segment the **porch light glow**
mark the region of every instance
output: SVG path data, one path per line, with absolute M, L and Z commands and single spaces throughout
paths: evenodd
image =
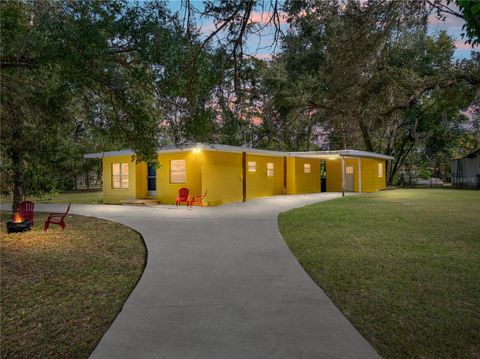
M 329 160 L 334 160 L 337 158 L 335 157 L 329 157 Z
M 197 147 L 193 149 L 193 153 L 198 153 L 202 150 L 201 149 Z

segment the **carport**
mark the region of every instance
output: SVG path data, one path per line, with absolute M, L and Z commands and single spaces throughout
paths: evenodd
M 343 197 L 346 191 L 356 192 L 360 193 L 365 192 L 372 192 L 386 187 L 386 164 L 388 160 L 393 160 L 392 156 L 385 155 L 371 152 L 354 150 L 339 150 L 335 151 L 318 151 L 296 152 L 290 152 L 290 156 L 316 159 L 326 162 L 327 170 L 327 186 L 330 181 L 330 191 L 341 191 Z M 329 173 L 329 166 L 331 172 Z

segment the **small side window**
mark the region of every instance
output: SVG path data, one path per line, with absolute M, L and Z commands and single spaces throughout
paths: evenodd
M 305 163 L 304 166 L 304 173 L 308 174 L 311 173 L 311 164 L 309 163 Z
M 184 160 L 171 160 L 170 163 L 170 183 L 185 183 L 186 181 L 186 161 Z
M 267 177 L 273 177 L 274 175 L 274 163 L 267 163 Z
M 124 189 L 128 188 L 128 163 L 113 163 L 112 166 L 112 188 L 115 189 Z
M 256 172 L 256 162 L 254 161 L 249 161 L 248 164 L 248 171 L 251 172 Z
M 378 177 L 383 177 L 383 163 L 379 163 L 378 166 Z

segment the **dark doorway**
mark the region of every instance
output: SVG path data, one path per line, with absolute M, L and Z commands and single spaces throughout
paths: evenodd
M 326 192 L 326 182 L 327 178 L 326 171 L 326 161 L 320 161 L 320 172 L 321 188 L 321 192 Z
M 147 187 L 148 195 L 151 196 L 156 196 L 156 166 L 150 165 L 148 165 L 147 174 Z

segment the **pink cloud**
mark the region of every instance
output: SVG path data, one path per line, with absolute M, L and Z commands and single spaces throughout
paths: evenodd
M 462 49 L 462 50 L 466 49 L 470 49 L 471 50 L 475 48 L 471 45 L 464 42 L 466 41 L 462 40 L 456 40 L 454 43 L 456 49 Z
M 441 19 L 443 18 L 438 18 L 437 13 L 433 13 L 429 15 L 428 19 L 428 23 L 431 25 L 443 25 L 446 27 L 462 27 L 465 21 L 462 19 L 456 16 L 450 15 L 446 15 L 445 20 Z
M 212 32 L 216 30 L 217 28 L 217 26 L 211 21 L 205 23 L 201 25 L 200 26 L 200 32 L 204 34 L 207 34 Z
M 261 60 L 265 60 L 268 61 L 272 59 L 272 54 L 268 53 L 264 53 L 260 54 L 256 54 L 251 56 Z
M 263 25 L 267 23 L 271 20 L 272 20 L 272 26 L 273 24 L 272 13 L 270 12 L 261 12 L 255 11 L 250 14 L 250 19 L 248 20 L 252 23 L 257 23 Z M 287 18 L 281 13 L 280 12 L 279 22 L 280 24 L 284 24 L 287 22 Z

